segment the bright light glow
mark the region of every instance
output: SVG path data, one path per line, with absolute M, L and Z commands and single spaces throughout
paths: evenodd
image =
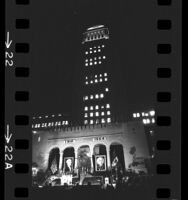
M 147 123 L 146 119 L 143 119 L 143 123 L 146 124 Z
M 90 83 L 93 84 L 93 81 L 91 79 Z
M 90 62 L 90 66 L 94 65 L 92 64 L 94 63 Z
M 104 76 L 107 76 L 107 73 L 104 73 Z
M 84 116 L 86 119 L 88 116 L 88 114 L 86 112 Z
M 145 114 L 146 113 L 142 112 L 142 116 L 145 116 Z
M 147 119 L 147 123 L 149 124 L 150 123 L 150 119 Z
M 99 116 L 99 112 L 96 112 L 95 115 L 98 116 Z
M 103 123 L 105 123 L 105 119 L 103 117 L 101 121 Z
M 109 88 L 105 88 L 105 91 L 108 92 L 109 90 Z
M 153 109 L 151 112 L 150 110 L 150 115 L 153 116 L 155 115 L 155 111 Z
M 93 99 L 93 95 L 90 95 L 90 99 Z
M 90 58 L 90 61 L 92 61 L 92 58 Z
M 110 123 L 111 122 L 111 118 L 107 118 L 107 122 Z
M 100 98 L 104 98 L 104 94 L 100 94 Z
M 149 116 L 148 113 L 145 113 L 145 116 Z
M 88 96 L 85 96 L 85 100 L 88 100 Z
M 105 82 L 106 81 L 109 79 L 105 78 Z
M 107 111 L 107 115 L 110 115 L 110 111 Z
M 92 53 L 92 51 L 89 52 Z
M 155 119 L 153 117 L 152 119 L 152 123 L 155 123 Z
M 106 45 L 102 45 L 103 49 L 105 46 Z
M 106 59 L 106 56 L 103 56 L 103 59 Z
M 99 80 L 95 79 L 95 83 L 98 83 L 98 81 Z
M 88 122 L 88 120 L 84 120 L 84 124 L 87 124 Z
M 90 110 L 93 110 L 93 106 L 90 106 Z
M 91 111 L 90 116 L 91 117 L 93 117 L 93 113 Z
M 102 82 L 102 79 L 100 79 L 100 82 Z
M 97 106 L 96 104 L 95 109 L 98 110 L 99 108 L 98 104 Z
M 97 63 L 98 62 L 94 62 L 95 66 Z
M 96 50 L 94 50 L 94 53 L 96 53 Z
M 89 49 L 92 50 L 92 48 Z
M 104 116 L 104 112 L 101 112 L 101 116 Z
M 88 66 L 88 63 L 86 63 L 85 66 Z
M 97 60 L 96 56 L 95 58 L 94 56 L 94 60 Z
M 96 93 L 95 98 L 98 99 L 99 97 L 98 93 L 97 95 Z
M 110 108 L 110 104 L 106 104 L 106 108 Z
M 101 49 L 98 49 L 98 52 L 101 52 Z
M 94 123 L 93 120 L 90 120 L 90 124 L 93 124 Z
M 103 62 L 99 61 L 99 65 L 100 64 Z
M 102 74 L 100 74 L 100 77 L 102 77 Z
M 133 118 L 136 118 L 137 117 L 136 113 L 133 113 Z
M 85 76 L 86 80 L 88 79 L 87 75 L 86 78 Z
M 104 106 L 101 106 L 101 109 L 104 109 Z
M 86 80 L 85 84 L 88 85 L 88 82 Z
M 137 117 L 140 117 L 140 113 L 137 113 Z
M 98 59 L 101 59 L 101 56 L 99 56 Z
M 95 75 L 95 78 L 97 78 L 97 75 Z

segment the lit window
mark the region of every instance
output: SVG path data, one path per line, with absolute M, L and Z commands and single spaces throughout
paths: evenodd
M 99 97 L 98 93 L 97 95 L 96 93 L 95 98 L 98 99 Z
M 103 62 L 99 61 L 99 65 L 100 64 Z
M 150 119 L 147 119 L 147 123 L 149 124 L 150 123 Z
M 103 56 L 103 59 L 106 59 L 106 56 Z
M 90 110 L 93 110 L 93 106 L 90 106 Z
M 94 63 L 90 62 L 90 66 L 94 65 L 92 64 Z
M 100 77 L 102 77 L 102 74 L 100 74 Z
M 109 90 L 109 88 L 105 88 L 105 91 L 108 92 Z
M 95 75 L 95 78 L 97 78 L 97 75 Z
M 98 49 L 98 52 L 101 52 L 101 49 Z
M 94 53 L 96 53 L 96 50 L 94 50 Z
M 97 60 L 96 56 L 95 58 L 94 56 L 94 60 Z
M 86 97 L 83 99 L 88 100 L 88 96 L 84 96 Z
M 105 82 L 106 81 L 109 79 L 105 78 Z
M 106 108 L 110 108 L 110 104 L 106 104 Z
M 88 79 L 87 75 L 85 78 Z
M 104 116 L 104 112 L 101 112 L 101 116 Z
M 155 119 L 153 117 L 152 119 L 152 123 L 155 123 Z
M 88 83 L 89 82 L 85 82 L 86 86 Z
M 101 106 L 101 109 L 104 109 L 104 106 Z
M 99 119 L 96 119 L 96 124 L 100 123 L 99 122 Z
M 104 76 L 107 76 L 107 73 L 104 73 Z
M 96 111 L 95 116 L 99 116 L 99 112 L 97 112 Z
M 93 95 L 90 95 L 90 99 L 93 99 Z
M 145 116 L 145 114 L 146 113 L 142 112 L 142 116 Z
M 133 113 L 133 117 L 136 118 L 137 117 L 136 113 Z
M 88 66 L 88 63 L 86 63 L 85 66 Z
M 111 122 L 111 118 L 107 118 L 107 122 L 110 123 Z
M 86 112 L 88 109 L 87 105 L 84 109 Z
M 86 112 L 84 116 L 86 119 L 88 116 L 88 114 Z
M 110 115 L 110 111 L 107 111 L 107 115 Z
M 86 54 L 88 54 L 87 50 L 85 53 Z
M 101 120 L 102 123 L 105 123 L 105 119 L 103 117 Z
M 92 50 L 92 48 L 89 49 Z
M 98 62 L 94 62 L 95 66 L 97 63 Z
M 102 79 L 100 79 L 100 82 L 102 82 Z
M 92 61 L 92 58 L 90 58 L 90 61 Z
M 103 98 L 104 96 L 104 94 L 100 94 L 100 98 Z
M 90 124 L 93 124 L 93 120 L 90 120 Z
M 146 119 L 143 119 L 143 123 L 146 124 L 147 123 Z
M 137 113 L 137 117 L 140 117 L 140 113 Z
M 153 116 L 155 115 L 155 111 L 153 109 L 151 112 L 150 110 L 150 115 Z
M 99 108 L 98 104 L 97 106 L 96 104 L 95 109 L 98 110 Z
M 100 55 L 98 58 L 99 59 L 101 59 Z
M 105 46 L 106 45 L 102 45 L 103 49 Z
M 145 113 L 145 116 L 149 116 L 148 113 Z
M 88 120 L 84 120 L 84 124 L 87 124 L 88 122 Z
M 99 80 L 95 79 L 95 83 L 98 83 L 98 81 Z
M 93 81 L 91 79 L 90 83 L 93 84 Z

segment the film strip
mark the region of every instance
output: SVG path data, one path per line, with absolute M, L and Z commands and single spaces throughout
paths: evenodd
M 6 26 L 5 59 L 5 83 L 7 85 L 6 89 L 12 87 L 6 94 L 5 99 L 7 103 L 5 111 L 5 186 L 5 199 L 14 199 L 19 198 L 30 199 L 34 199 L 32 188 L 32 156 L 31 154 L 32 150 L 31 119 L 30 88 L 32 73 L 32 59 L 30 56 L 30 51 L 35 51 L 32 47 L 31 39 L 33 30 L 32 25 L 31 11 L 32 3 L 28 0 L 17 0 L 6 2 L 7 20 Z M 155 140 L 156 156 L 153 162 L 154 168 L 154 175 L 152 195 L 153 199 L 171 199 L 175 200 L 180 199 L 180 182 L 178 182 L 180 178 L 180 123 L 181 118 L 180 111 L 180 80 L 181 74 L 180 66 L 181 62 L 180 57 L 181 57 L 180 42 L 180 33 L 176 30 L 180 28 L 181 2 L 174 0 L 157 0 L 153 2 L 153 7 L 155 14 L 155 23 L 153 26 L 156 38 L 154 50 L 155 58 L 156 82 L 155 89 L 156 93 L 155 97 L 156 101 L 156 124 L 155 131 L 157 135 Z

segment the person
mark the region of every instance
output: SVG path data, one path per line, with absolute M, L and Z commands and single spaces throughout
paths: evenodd
M 97 171 L 104 171 L 105 169 L 105 159 L 102 157 L 98 157 L 96 160 L 97 167 Z
M 72 172 L 73 170 L 73 165 L 72 160 L 73 159 L 69 158 L 65 161 L 65 172 Z

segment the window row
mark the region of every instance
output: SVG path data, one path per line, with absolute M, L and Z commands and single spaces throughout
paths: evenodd
M 96 106 L 89 106 L 91 107 L 86 106 L 84 107 L 84 111 L 92 110 L 96 109 L 94 110 L 98 110 L 100 106 L 101 109 L 107 108 L 108 110 L 110 108 L 110 104 L 106 104 L 106 106 L 102 105 L 104 106 L 94 105 Z
M 107 77 L 107 73 L 103 73 L 105 74 L 101 74 L 97 75 L 97 73 L 94 77 L 97 78 L 101 77 L 100 78 L 104 77 L 102 76 Z M 85 79 L 88 80 L 88 76 L 86 76 Z M 93 76 L 90 76 L 91 80 L 93 78 Z
M 96 79 L 88 81 L 85 81 L 86 86 L 87 85 L 90 84 L 101 83 L 105 81 L 105 82 L 108 81 L 108 78 L 103 78 L 105 79 L 99 78 L 101 79 Z
M 68 121 L 61 121 L 63 122 L 59 121 L 58 122 L 54 122 L 42 123 L 32 125 L 32 128 L 36 128 L 47 127 L 55 126 L 68 125 Z
M 105 112 L 104 111 L 100 112 L 96 112 L 92 113 L 94 112 L 86 113 L 84 115 L 85 118 L 90 117 L 94 117 L 95 116 L 96 117 L 108 115 L 108 116 L 112 114 L 111 113 L 110 111 Z
M 111 123 L 111 118 L 106 118 L 108 119 L 103 118 L 102 119 L 98 119 L 94 120 L 93 119 L 89 120 L 84 120 L 84 124 L 93 124 L 106 123 Z
M 97 46 L 98 47 L 94 46 L 93 49 L 91 46 L 88 51 L 85 51 L 85 53 L 87 56 L 90 52 L 90 54 L 93 53 L 101 52 L 101 48 L 104 48 L 106 46 L 104 45 L 99 46 L 101 45 Z
M 102 92 L 101 94 L 97 94 L 88 96 L 84 96 L 83 100 L 88 100 L 91 99 L 89 100 L 98 99 L 103 99 L 104 98 L 104 94 Z
M 88 62 L 98 61 L 96 60 L 99 59 L 97 60 L 106 59 L 106 56 L 101 56 L 103 57 L 99 56 L 98 57 L 90 58 L 91 59 L 86 58 L 85 60 L 86 64 Z

